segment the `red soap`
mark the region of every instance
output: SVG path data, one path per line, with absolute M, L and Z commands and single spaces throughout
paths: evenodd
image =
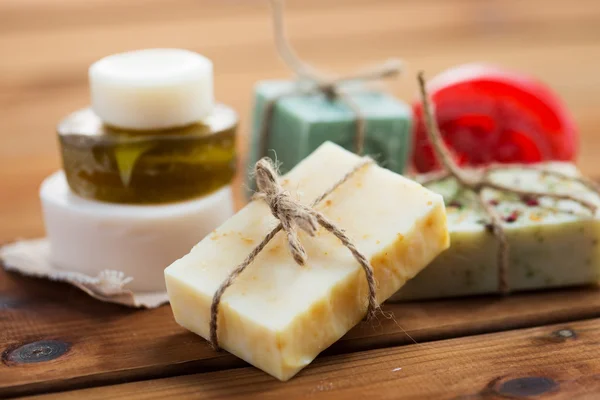
M 446 71 L 429 81 L 427 87 L 435 107 L 437 122 L 446 143 L 453 152 L 458 163 L 462 165 L 482 165 L 495 162 L 504 163 L 532 163 L 549 160 L 573 161 L 576 155 L 578 136 L 574 121 L 558 97 L 543 84 L 529 77 L 491 66 L 479 64 L 467 64 Z M 418 101 L 414 106 L 415 122 L 413 130 L 413 165 L 417 172 L 427 172 L 440 168 L 426 134 L 422 116 L 422 105 Z

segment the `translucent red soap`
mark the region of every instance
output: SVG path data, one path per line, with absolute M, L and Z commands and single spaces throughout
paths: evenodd
M 491 66 L 478 64 L 468 64 L 448 70 L 429 81 L 428 88 L 435 106 L 437 122 L 446 143 L 453 152 L 460 165 L 482 165 L 494 162 L 507 163 L 532 163 L 550 160 L 571 161 L 576 157 L 578 134 L 574 121 L 558 97 L 548 87 L 532 78 Z M 427 137 L 423 121 L 421 102 L 417 102 L 413 107 L 415 116 L 412 163 L 417 172 L 426 172 L 438 169 L 439 165 Z

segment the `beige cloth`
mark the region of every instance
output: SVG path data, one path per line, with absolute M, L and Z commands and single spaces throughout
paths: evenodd
M 59 269 L 50 262 L 49 255 L 49 241 L 45 238 L 41 239 L 19 241 L 0 247 L 0 256 L 7 271 L 14 271 L 29 276 L 48 279 L 56 281 L 66 282 L 82 290 L 92 297 L 105 302 L 109 302 L 137 308 L 155 308 L 168 302 L 167 292 L 133 292 L 125 287 L 133 279 L 125 276 L 121 271 L 109 270 L 102 271 L 96 278 L 78 272 Z

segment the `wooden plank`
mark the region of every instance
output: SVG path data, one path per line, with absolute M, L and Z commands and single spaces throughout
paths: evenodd
M 109 30 L 103 27 L 78 31 L 44 32 L 0 39 L 0 49 L 17 55 L 0 66 L 0 82 L 8 88 L 31 91 L 39 87 L 59 87 L 71 83 L 85 83 L 87 68 L 91 62 L 107 54 L 148 46 L 149 42 L 156 46 L 174 45 L 199 51 L 214 59 L 220 73 L 252 72 L 257 76 L 268 71 L 263 68 L 281 67 L 273 48 L 271 33 L 266 12 L 253 17 L 224 18 L 202 23 L 193 20 L 172 24 L 140 26 L 117 26 Z M 531 47 L 579 43 L 596 43 L 598 37 L 595 22 L 599 18 L 592 14 L 580 19 L 569 19 L 554 22 L 546 21 L 532 28 L 532 23 L 507 24 L 506 28 L 498 28 L 496 32 L 486 32 L 478 21 L 447 23 L 448 17 L 438 23 L 412 29 L 399 29 L 395 17 L 401 10 L 381 10 L 368 16 L 381 22 L 375 30 L 358 23 L 362 18 L 359 12 L 341 29 L 330 29 L 327 15 L 306 15 L 294 24 L 294 42 L 302 55 L 319 64 L 329 65 L 337 60 L 344 66 L 335 70 L 353 69 L 365 63 L 392 56 L 410 57 L 417 52 L 425 51 L 430 54 L 444 54 L 446 58 L 451 57 L 451 48 L 472 58 L 478 56 L 471 47 L 478 44 L 485 49 L 517 48 L 520 52 Z M 106 39 L 92 47 L 86 45 L 99 35 Z M 31 48 L 31 53 L 20 55 L 19 48 Z M 440 49 L 439 42 L 444 41 L 446 47 Z M 375 40 L 382 45 L 370 46 Z M 316 18 L 322 18 L 321 23 L 312 21 Z M 569 66 L 573 60 L 564 60 Z M 416 16 L 415 21 L 424 20 Z M 312 23 L 314 28 L 306 29 Z M 414 46 L 417 39 L 420 46 Z M 45 65 L 40 71 L 39 64 Z
M 269 15 L 264 1 L 248 2 L 236 13 L 228 1 L 221 5 L 183 0 L 166 9 L 152 2 L 153 7 L 144 7 L 142 2 L 137 6 L 128 2 L 92 6 L 87 3 L 64 10 L 58 9 L 62 18 L 48 16 L 49 12 L 40 7 L 38 18 L 22 9 L 11 18 L 10 8 L 1 14 L 7 21 L 0 20 L 0 27 L 28 26 L 32 29 L 8 29 L 0 38 L 0 50 L 11 55 L 0 66 L 0 82 L 8 87 L 31 89 L 43 84 L 60 85 L 66 81 L 85 82 L 85 70 L 92 61 L 107 54 L 147 46 L 176 46 L 197 49 L 214 59 L 220 71 L 253 71 L 260 73 L 263 60 L 276 64 Z M 490 47 L 512 46 L 520 50 L 540 44 L 577 43 L 595 43 L 599 32 L 596 28 L 600 6 L 595 0 L 581 0 L 580 6 L 573 7 L 559 0 L 532 0 L 527 4 L 513 0 L 503 5 L 490 2 L 486 8 L 473 1 L 419 2 L 379 2 L 374 6 L 369 0 L 352 4 L 336 3 L 320 7 L 290 7 L 288 14 L 290 34 L 303 55 L 318 62 L 328 62 L 327 58 L 352 57 L 365 61 L 364 51 L 372 50 L 387 55 L 410 56 L 412 52 L 425 50 L 431 54 L 460 50 L 462 45 L 483 40 Z M 47 22 L 55 20 L 55 25 L 40 30 Z M 398 15 L 403 15 L 403 23 L 398 23 Z M 61 20 L 76 21 L 76 26 Z M 145 11 L 131 13 L 136 7 Z M 375 39 L 379 46 L 371 46 Z M 228 62 L 232 57 L 238 62 Z
M 282 383 L 253 368 L 248 368 L 146 381 L 35 397 L 39 400 L 64 399 L 163 399 L 167 398 L 230 399 L 346 399 L 350 398 L 381 399 L 456 399 L 469 400 L 530 398 L 559 399 L 597 399 L 600 392 L 600 319 L 491 334 L 321 358 L 290 381 Z
M 168 305 L 152 310 L 134 310 L 93 300 L 74 288 L 67 285 L 23 277 L 1 271 L 0 276 L 0 347 L 0 398 L 5 396 L 37 393 L 208 371 L 243 366 L 242 362 L 229 354 L 213 352 L 203 339 L 177 326 L 174 322 Z M 574 289 L 570 290 L 515 295 L 508 297 L 479 297 L 468 299 L 385 305 L 384 310 L 394 314 L 395 320 L 382 318 L 375 323 L 362 323 L 325 352 L 330 355 L 412 343 L 413 339 L 420 342 L 596 317 L 600 316 L 600 293 L 595 289 Z M 23 363 L 23 357 L 33 357 L 36 361 L 38 356 L 45 362 Z

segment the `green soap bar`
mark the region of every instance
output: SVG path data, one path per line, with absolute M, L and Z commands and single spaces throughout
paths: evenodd
M 281 173 L 287 172 L 326 141 L 331 141 L 351 151 L 355 151 L 356 115 L 348 105 L 341 99 L 330 100 L 322 93 L 306 95 L 286 95 L 277 100 L 271 120 L 268 148 L 268 156 L 276 158 L 281 167 Z M 372 156 L 382 166 L 399 173 L 403 172 L 408 155 L 411 137 L 412 112 L 409 106 L 387 93 L 364 90 L 354 92 L 349 95 L 359 108 L 366 121 L 364 150 L 364 154 Z M 255 100 L 247 172 L 251 172 L 254 164 L 262 156 L 260 134 L 267 103 L 275 98 L 293 90 L 297 83 L 290 81 L 262 81 L 255 86 Z M 251 190 L 255 185 L 250 178 L 247 185 Z

